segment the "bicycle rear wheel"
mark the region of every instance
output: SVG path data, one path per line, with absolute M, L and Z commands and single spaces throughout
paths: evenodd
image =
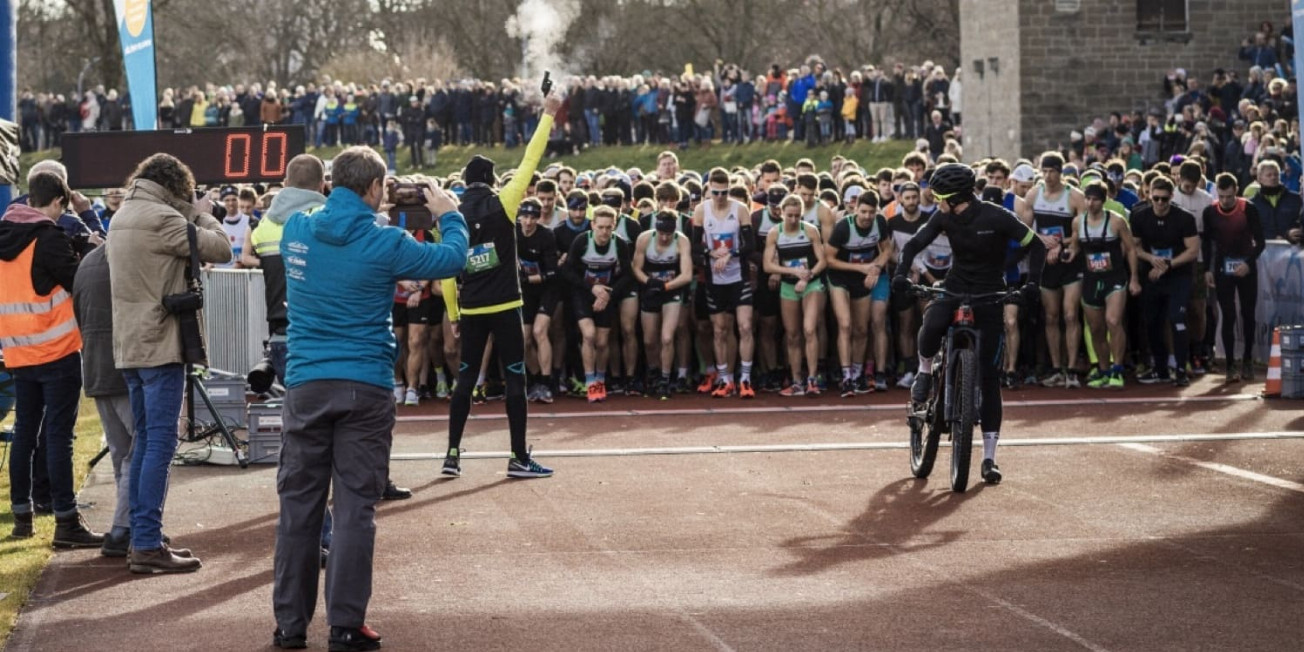
M 957 352 L 955 375 L 956 420 L 952 426 L 952 434 L 951 487 L 954 492 L 964 492 L 967 488 L 971 462 L 973 430 L 977 417 L 978 370 L 975 350 L 969 349 L 962 349 Z

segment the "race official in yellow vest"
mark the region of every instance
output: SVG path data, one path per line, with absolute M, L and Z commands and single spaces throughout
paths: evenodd
M 57 524 L 53 542 L 56 547 L 99 547 L 104 537 L 89 530 L 78 511 L 73 486 L 73 436 L 82 385 L 81 351 L 82 341 L 74 316 L 71 292 L 79 262 L 71 241 L 56 222 L 73 196 L 62 178 L 52 173 L 40 173 L 29 179 L 28 203 L 9 205 L 0 224 L 0 345 L 15 379 L 16 415 L 10 475 L 10 500 L 15 519 L 13 537 L 33 537 L 32 467 L 38 435 L 42 435 L 48 447 L 44 461 L 49 469 L 52 502 Z

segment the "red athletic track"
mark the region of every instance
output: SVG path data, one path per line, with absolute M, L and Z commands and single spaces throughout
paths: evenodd
M 1008 481 L 956 496 L 946 489 L 947 448 L 929 482 L 912 480 L 904 450 L 572 457 L 539 457 L 558 471 L 548 480 L 506 481 L 503 459 L 465 459 L 462 479 L 440 480 L 437 460 L 395 461 L 391 475 L 418 492 L 413 500 L 381 505 L 371 624 L 385 636 L 385 649 L 707 650 L 1170 649 L 1296 650 L 1304 633 L 1304 442 L 1295 438 L 1154 443 L 1139 447 L 1070 444 L 1073 437 L 1301 431 L 1304 404 L 1290 401 L 1211 400 L 1237 393 L 1206 379 L 1184 391 L 1138 387 L 1115 393 L 1034 389 L 1005 393 L 1008 401 L 1203 397 L 1197 401 L 1006 407 L 1004 440 L 1053 439 L 1064 445 L 1008 446 L 999 455 Z M 205 568 L 194 575 L 138 579 L 92 550 L 56 554 L 9 644 L 11 650 L 261 649 L 271 642 L 271 556 L 277 507 L 272 466 L 247 469 L 211 467 L 175 468 L 166 522 L 169 533 L 204 559 Z M 668 402 L 621 398 L 596 407 L 570 399 L 532 408 L 531 439 L 537 451 L 801 444 L 888 444 L 904 441 L 900 405 L 905 393 L 898 391 L 854 399 L 763 397 L 752 404 L 680 396 Z M 415 456 L 443 451 L 446 420 L 404 420 L 396 431 L 395 453 Z M 506 420 L 486 417 L 469 424 L 465 444 L 472 454 L 507 450 Z M 837 410 L 703 414 L 633 414 L 631 410 L 836 406 Z M 96 526 L 105 526 L 112 498 L 104 467 L 82 497 L 103 506 L 87 514 Z M 312 649 L 325 650 L 324 614 L 309 631 Z M 447 407 L 400 408 L 400 417 L 444 415 Z M 477 416 L 502 415 L 501 403 L 475 407 Z

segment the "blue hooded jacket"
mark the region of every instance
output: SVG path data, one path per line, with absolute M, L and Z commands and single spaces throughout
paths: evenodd
M 442 214 L 439 219 L 440 243 L 420 243 L 400 228 L 376 226 L 375 211 L 350 189 L 335 188 L 320 211 L 294 214 L 286 221 L 280 246 L 287 277 L 288 330 L 286 386 L 293 387 L 318 380 L 346 380 L 390 389 L 397 350 L 391 319 L 395 284 L 402 279 L 436 279 L 457 276 L 465 266 L 468 243 L 467 223 L 459 212 Z

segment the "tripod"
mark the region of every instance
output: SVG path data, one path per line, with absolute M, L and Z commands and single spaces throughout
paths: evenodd
M 242 469 L 247 467 L 249 462 L 246 454 L 242 452 L 233 434 L 223 421 L 211 399 L 203 383 L 203 372 L 195 370 L 194 365 L 186 364 L 186 371 L 187 423 L 186 441 L 192 442 L 215 434 L 220 433 L 224 442 L 232 451 L 238 464 Z M 202 399 L 210 414 L 214 419 L 214 424 L 196 433 L 195 408 L 195 400 L 196 394 Z
M 225 444 L 232 450 L 236 460 L 241 468 L 247 468 L 249 463 L 247 455 L 241 451 L 237 441 L 219 414 L 202 382 L 203 371 L 196 371 L 193 365 L 186 364 L 185 386 L 187 411 L 187 424 L 184 442 L 194 442 L 220 433 Z M 214 418 L 214 424 L 197 431 L 195 415 L 195 400 L 196 394 L 203 400 L 210 413 Z M 111 451 L 105 447 L 89 461 L 88 467 L 92 468 Z

